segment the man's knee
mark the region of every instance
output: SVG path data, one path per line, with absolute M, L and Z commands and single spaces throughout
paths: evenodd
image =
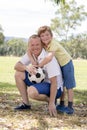
M 28 95 L 30 98 L 37 99 L 37 98 L 39 95 L 38 91 L 36 89 L 36 87 L 35 89 L 32 85 L 32 87 L 29 87 L 28 90 Z
M 24 80 L 25 78 L 25 73 L 24 72 L 16 71 L 14 76 L 15 78 L 15 80 L 20 79 Z

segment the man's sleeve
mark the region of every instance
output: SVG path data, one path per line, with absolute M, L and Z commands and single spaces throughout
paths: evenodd
M 21 63 L 25 65 L 28 65 L 30 62 L 29 58 L 27 54 L 27 52 L 20 60 Z

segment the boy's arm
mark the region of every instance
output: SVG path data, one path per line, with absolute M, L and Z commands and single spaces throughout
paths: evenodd
M 37 65 L 37 63 L 33 57 L 30 51 L 31 50 L 27 51 L 27 53 L 31 62 L 33 65 Z
M 49 52 L 45 58 L 40 62 L 38 66 L 41 67 L 42 67 L 51 61 L 55 53 L 56 52 Z

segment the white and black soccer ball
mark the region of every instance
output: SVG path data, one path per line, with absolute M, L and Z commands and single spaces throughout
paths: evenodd
M 44 81 L 45 77 L 45 72 L 42 68 L 38 67 L 40 68 L 36 68 L 36 74 L 31 74 L 33 75 L 29 74 L 28 73 L 28 77 L 30 81 L 30 82 L 35 83 L 40 83 Z

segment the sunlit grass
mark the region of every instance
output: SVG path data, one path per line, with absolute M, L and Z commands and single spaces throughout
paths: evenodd
M 74 60 L 75 73 L 76 81 L 76 89 L 79 90 L 87 90 L 87 60 Z
M 0 57 L 0 82 L 14 84 L 15 83 L 14 78 L 14 74 L 15 72 L 14 67 L 15 63 L 20 59 L 17 57 Z
M 14 66 L 16 62 L 21 58 L 18 57 L 0 57 L 0 82 L 5 83 L 15 84 L 14 77 L 15 69 L 14 71 Z M 87 86 L 86 88 L 87 84 L 87 60 L 74 60 L 73 63 L 74 63 L 75 73 L 76 83 L 76 87 L 75 89 L 83 90 L 87 90 Z

